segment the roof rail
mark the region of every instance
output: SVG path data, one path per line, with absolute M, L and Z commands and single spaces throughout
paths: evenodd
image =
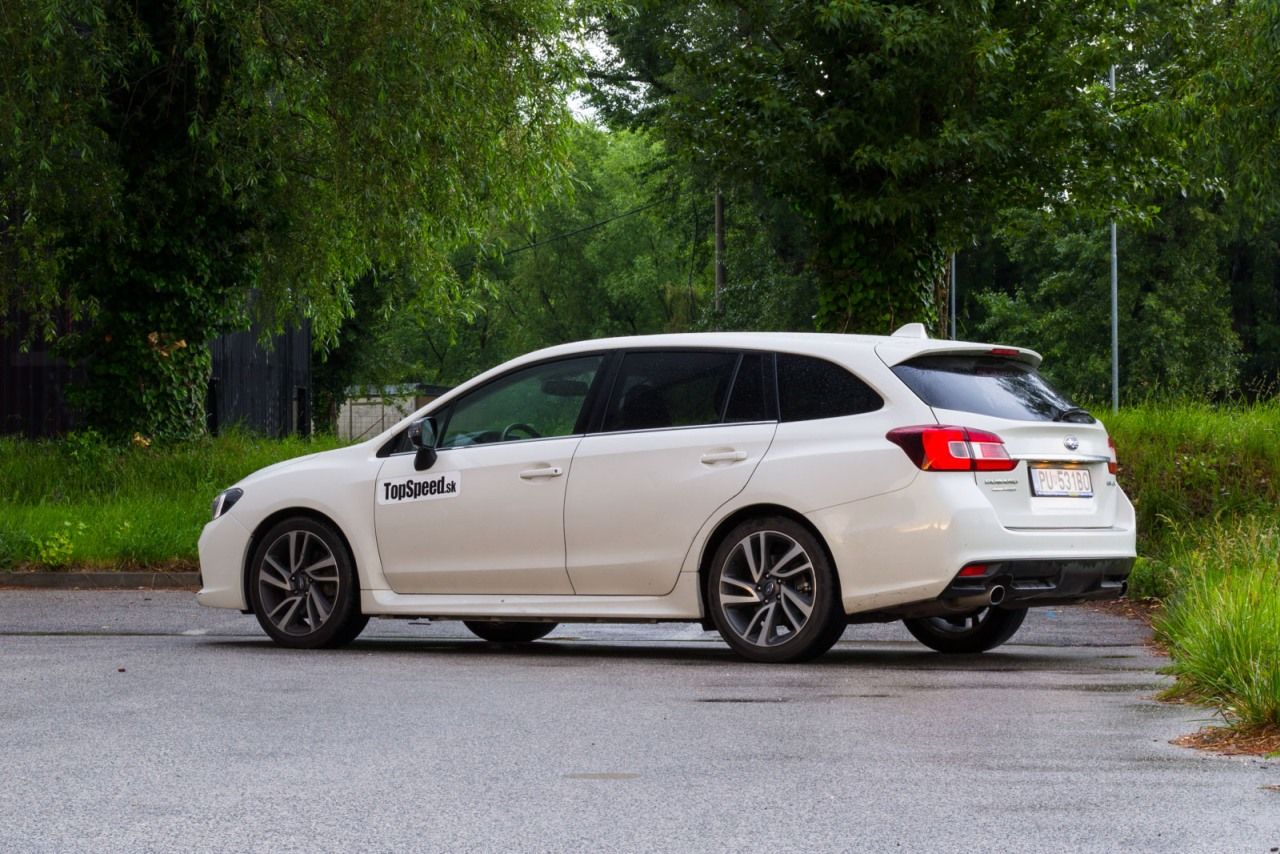
M 893 332 L 891 337 L 922 339 L 929 338 L 926 328 L 923 323 L 915 322 L 917 323 L 908 323 L 903 325 Z

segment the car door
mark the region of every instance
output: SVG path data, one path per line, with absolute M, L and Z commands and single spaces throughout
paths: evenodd
M 576 451 L 565 504 L 565 532 L 569 575 L 577 594 L 626 595 L 664 595 L 672 590 L 696 533 L 715 510 L 743 489 L 768 448 L 776 427 L 772 394 L 772 361 L 763 354 L 721 350 L 633 350 L 622 355 L 599 428 L 583 438 Z
M 375 488 L 375 525 L 384 574 L 394 592 L 414 594 L 571 594 L 573 590 L 566 571 L 563 514 L 566 481 L 585 423 L 583 412 L 604 358 L 597 353 L 523 367 L 499 377 L 450 404 L 438 415 L 437 460 L 428 471 L 414 471 L 414 453 L 393 454 L 383 462 Z

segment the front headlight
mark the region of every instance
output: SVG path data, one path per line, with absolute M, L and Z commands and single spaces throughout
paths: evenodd
M 211 507 L 211 511 L 212 519 L 215 520 L 231 509 L 234 505 L 243 495 L 243 490 L 233 487 L 225 490 L 218 494 L 213 501 Z

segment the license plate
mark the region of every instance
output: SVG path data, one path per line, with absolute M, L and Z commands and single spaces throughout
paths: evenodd
M 1072 497 L 1087 498 L 1093 496 L 1090 471 L 1082 468 L 1030 468 L 1033 495 L 1047 497 Z

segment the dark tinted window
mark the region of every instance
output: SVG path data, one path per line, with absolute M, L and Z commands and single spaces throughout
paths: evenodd
M 917 358 L 893 368 L 895 374 L 929 406 L 1016 420 L 1041 421 L 1058 420 L 1092 422 L 1092 417 L 1077 408 L 1063 395 L 1054 389 L 1028 364 L 1010 359 L 987 356 L 940 355 Z
M 734 423 L 773 420 L 765 394 L 765 360 L 762 353 L 746 353 L 742 358 L 735 380 L 724 419 L 725 423 Z
M 615 381 L 604 424 L 604 431 L 651 429 L 719 423 L 738 359 L 737 353 L 707 352 L 652 352 L 629 352 L 624 358 Z
M 860 414 L 881 409 L 883 402 L 879 395 L 854 375 L 836 364 L 817 358 L 786 354 L 777 354 L 777 376 L 781 421 L 792 421 L 816 419 Z

